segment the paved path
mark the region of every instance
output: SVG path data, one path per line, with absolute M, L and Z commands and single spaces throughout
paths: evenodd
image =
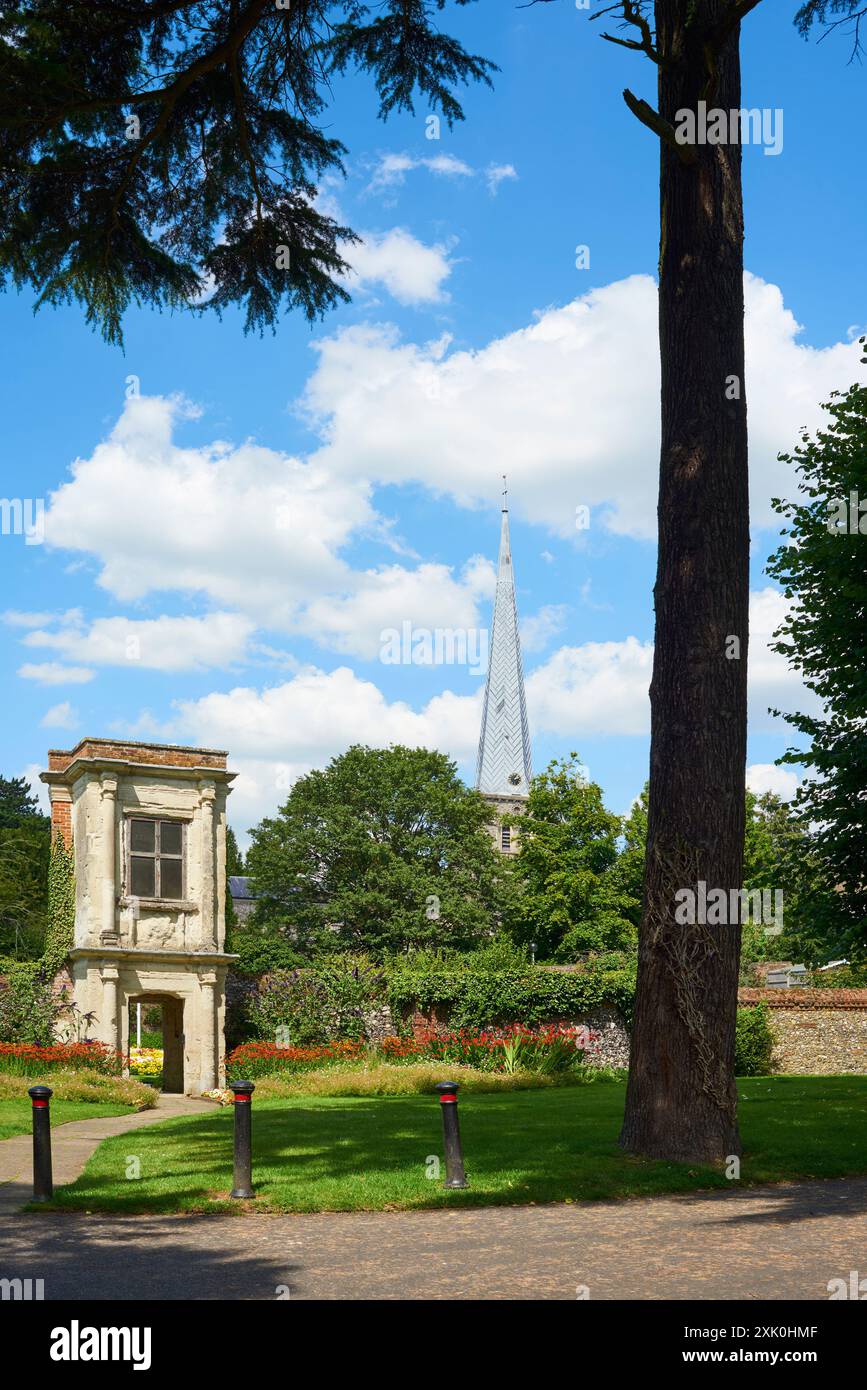
M 214 1108 L 212 1102 L 197 1100 L 186 1096 L 160 1093 L 155 1108 L 120 1116 L 80 1120 L 52 1127 L 52 1162 L 54 1185 L 58 1186 L 71 1182 L 82 1172 L 87 1161 L 100 1142 L 106 1138 L 179 1115 L 184 1115 Z M 0 1216 L 15 1210 L 29 1201 L 32 1194 L 32 1135 L 28 1134 L 0 1141 Z
M 42 1213 L 0 1216 L 0 1276 L 45 1279 L 45 1299 L 269 1300 L 281 1295 L 297 1299 L 494 1299 L 573 1300 L 578 1285 L 588 1285 L 591 1299 L 828 1300 L 827 1282 L 858 1270 L 867 1277 L 867 1178 L 793 1184 L 736 1192 L 618 1202 L 412 1213 L 119 1217 Z

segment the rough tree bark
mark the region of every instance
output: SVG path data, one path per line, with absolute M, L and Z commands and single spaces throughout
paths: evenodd
M 628 1151 L 676 1160 L 717 1160 L 740 1153 L 733 1072 L 740 926 L 677 924 L 675 893 L 704 881 L 708 888 L 741 888 L 745 813 L 749 533 L 747 436 L 744 379 L 743 221 L 740 141 L 681 147 L 671 138 L 679 110 L 697 110 L 699 101 L 727 112 L 741 108 L 740 17 L 757 4 L 720 0 L 655 0 L 655 37 L 644 32 L 641 47 L 659 63 L 659 112 L 625 94 L 631 109 L 661 137 L 659 328 L 662 367 L 658 569 L 655 588 L 656 639 L 652 682 L 649 818 L 635 1016 L 622 1144 Z M 730 637 L 739 639 L 739 657 L 730 656 Z

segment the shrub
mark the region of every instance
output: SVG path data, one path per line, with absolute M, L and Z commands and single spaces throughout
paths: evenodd
M 735 1071 L 736 1076 L 748 1076 L 769 1075 L 772 1070 L 772 1054 L 775 1041 L 771 1025 L 770 1011 L 767 1004 L 760 1003 L 754 1006 L 738 1008 L 736 1026 Z
M 51 979 L 47 977 L 39 961 L 10 965 L 4 979 L 0 980 L 0 1043 L 13 1043 L 18 1042 L 48 1045 L 51 1041 L 59 1005 L 52 992 Z
M 82 1042 L 41 1046 L 28 1043 L 0 1043 L 0 1071 L 13 1074 L 27 1075 L 35 1070 L 41 1073 L 52 1073 L 56 1071 L 83 1070 L 97 1072 L 107 1076 L 118 1075 L 123 1069 L 124 1055 L 99 1042 L 87 1043 Z
M 304 966 L 305 962 L 291 942 L 278 933 L 253 927 L 234 926 L 229 933 L 226 945 L 227 952 L 240 956 L 234 967 L 240 973 L 255 975 L 281 970 L 290 970 Z
M 851 988 L 862 989 L 867 987 L 867 964 L 857 964 L 843 965 L 826 970 L 812 970 L 809 983 L 813 988 L 832 988 L 836 989 Z
M 275 972 L 264 977 L 247 1006 L 248 1017 L 260 1038 L 274 1038 L 278 1027 L 286 1027 L 293 1044 L 323 1043 L 336 1039 L 360 1040 L 364 1037 L 365 1015 L 375 1000 L 382 997 L 385 978 L 364 955 L 320 957 L 310 968 Z

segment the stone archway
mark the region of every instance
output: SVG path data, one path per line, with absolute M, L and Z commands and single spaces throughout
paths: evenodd
M 167 1093 L 183 1094 L 188 1088 L 186 1083 L 185 1064 L 184 997 L 177 995 L 150 992 L 128 995 L 126 1002 L 127 1009 L 137 1004 L 160 1007 L 162 1015 L 162 1043 L 163 1057 L 162 1090 Z M 130 1034 L 130 1046 L 133 1040 Z

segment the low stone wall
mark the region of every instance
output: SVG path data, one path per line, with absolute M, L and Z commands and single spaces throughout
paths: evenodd
M 793 987 L 788 989 L 743 989 L 738 992 L 740 1005 L 767 1004 L 771 1012 L 771 1025 L 775 1040 L 773 1064 L 776 1071 L 792 1074 L 824 1074 L 867 1073 L 867 989 L 819 989 Z

